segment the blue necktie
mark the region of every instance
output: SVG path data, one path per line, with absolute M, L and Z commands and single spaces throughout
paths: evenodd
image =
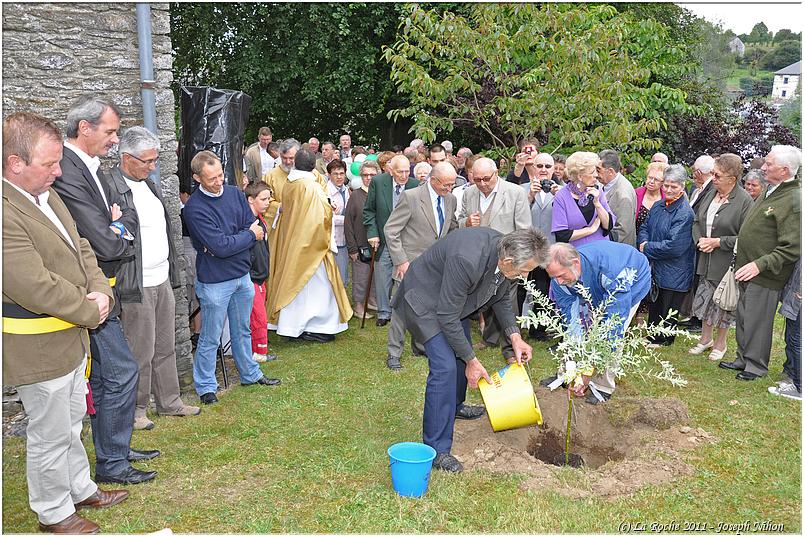
M 442 231 L 445 220 L 443 212 L 441 206 L 442 201 L 442 197 L 438 195 L 437 202 L 437 211 L 439 223 L 438 231 L 438 235 L 440 235 Z
M 396 184 L 395 187 L 393 198 L 393 205 L 395 208 L 398 203 L 400 194 L 401 194 L 402 185 Z
M 339 190 L 339 192 L 341 196 L 343 201 L 343 204 L 345 207 L 346 203 L 345 188 L 341 187 Z

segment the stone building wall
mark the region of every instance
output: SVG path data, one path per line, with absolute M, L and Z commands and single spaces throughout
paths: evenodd
M 31 111 L 52 119 L 64 130 L 67 109 L 75 99 L 84 93 L 96 93 L 110 98 L 121 110 L 122 129 L 143 123 L 140 89 L 139 57 L 135 3 L 4 3 L 2 9 L 3 115 L 16 111 Z M 162 144 L 160 159 L 162 192 L 171 217 L 174 243 L 178 252 L 183 252 L 179 211 L 175 124 L 175 105 L 172 90 L 172 55 L 168 3 L 151 4 L 152 34 L 158 133 Z M 176 299 L 177 353 L 180 377 L 184 388 L 192 381 L 190 336 L 187 319 L 187 296 L 183 286 L 175 291 Z M 104 162 L 104 166 L 113 165 L 116 159 L 116 153 Z

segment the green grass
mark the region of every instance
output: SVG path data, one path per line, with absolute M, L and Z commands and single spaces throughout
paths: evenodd
M 281 388 L 235 387 L 220 395 L 220 401 L 195 418 L 154 417 L 156 429 L 134 432 L 134 447 L 162 450 L 162 456 L 138 467 L 159 470 L 156 481 L 129 487 L 131 498 L 115 508 L 85 512 L 106 533 L 142 533 L 168 527 L 179 533 L 469 533 L 617 532 L 622 522 L 651 522 L 706 523 L 711 534 L 719 524 L 769 520 L 796 534 L 801 531 L 801 404 L 769 395 L 766 391 L 784 361 L 781 322 L 777 322 L 770 376 L 755 382 L 740 382 L 704 358 L 687 356 L 683 340 L 662 352 L 690 382 L 686 388 L 648 384 L 638 379 L 624 379 L 621 393 L 679 397 L 688 404 L 693 424 L 714 434 L 720 441 L 683 454 L 684 460 L 695 467 L 695 475 L 667 485 L 650 487 L 617 500 L 592 499 L 572 500 L 547 490 L 522 494 L 517 487 L 525 475 L 502 476 L 481 471 L 453 475 L 434 472 L 427 495 L 419 500 L 401 498 L 391 489 L 386 448 L 399 441 L 420 441 L 422 404 L 427 370 L 426 361 L 403 356 L 404 371 L 395 375 L 384 367 L 386 329 L 377 329 L 371 321 L 363 331 L 354 319 L 349 331 L 328 345 L 272 343 L 281 360 L 261 366 L 266 374 L 283 378 Z M 24 440 L 14 437 L 3 442 L 3 532 L 36 533 L 36 515 L 28 508 Z M 546 376 L 554 369 L 542 343 L 535 346 L 534 378 Z M 489 369 L 502 366 L 498 351 L 487 350 L 479 355 Z M 565 480 L 582 479 L 582 470 L 561 469 Z M 85 439 L 91 462 L 94 458 L 88 435 Z M 471 391 L 470 400 L 479 400 L 479 393 Z

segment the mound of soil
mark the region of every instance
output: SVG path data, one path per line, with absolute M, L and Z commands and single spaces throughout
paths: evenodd
M 602 405 L 590 405 L 579 399 L 574 400 L 570 466 L 577 468 L 578 475 L 568 477 L 563 468 L 567 409 L 567 390 L 552 391 L 539 387 L 536 392 L 544 420 L 542 425 L 494 433 L 487 418 L 471 421 L 457 421 L 452 452 L 469 469 L 481 469 L 504 473 L 524 473 L 530 477 L 520 485 L 523 490 L 550 490 L 572 497 L 598 496 L 612 498 L 633 493 L 644 486 L 666 483 L 693 473 L 693 468 L 682 460 L 681 452 L 705 443 L 712 443 L 717 440 L 703 429 L 690 427 L 688 411 L 684 403 L 674 398 L 616 397 Z

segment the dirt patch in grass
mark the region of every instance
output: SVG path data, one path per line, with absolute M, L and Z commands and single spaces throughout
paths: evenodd
M 715 438 L 702 429 L 690 427 L 688 411 L 684 403 L 674 398 L 616 397 L 603 405 L 589 405 L 581 399 L 574 399 L 571 457 L 570 465 L 578 469 L 563 468 L 567 409 L 566 391 L 560 389 L 553 392 L 541 387 L 536 390 L 544 421 L 542 425 L 495 433 L 487 419 L 456 422 L 453 453 L 469 470 L 480 469 L 503 473 L 523 473 L 530 477 L 520 485 L 523 490 L 544 491 L 549 490 L 574 498 L 593 496 L 612 498 L 630 494 L 648 485 L 661 485 L 692 474 L 694 469 L 682 460 L 682 453 L 699 445 L 716 442 Z

